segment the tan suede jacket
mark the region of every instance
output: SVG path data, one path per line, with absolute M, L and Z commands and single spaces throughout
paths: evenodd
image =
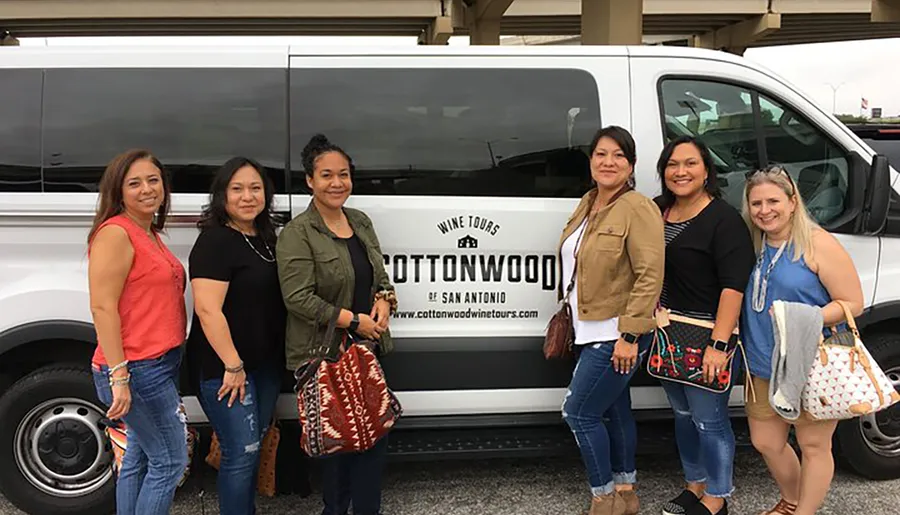
M 563 243 L 581 224 L 586 216 L 591 216 L 581 241 L 576 274 L 578 313 L 572 314 L 582 320 L 600 321 L 618 317 L 619 331 L 623 333 L 642 334 L 655 329 L 654 313 L 662 288 L 664 269 L 664 227 L 659 208 L 653 201 L 635 191 L 627 192 L 592 216 L 590 211 L 597 194 L 596 188 L 586 194 L 568 221 L 559 241 L 558 254 Z M 560 300 L 566 284 L 562 284 L 558 293 Z

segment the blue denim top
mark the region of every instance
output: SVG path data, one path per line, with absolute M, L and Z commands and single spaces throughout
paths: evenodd
M 831 297 L 815 273 L 808 268 L 803 257 L 794 262 L 792 245 L 788 245 L 777 262 L 769 277 L 764 310 L 758 314 L 752 307 L 754 278 L 752 274 L 744 295 L 740 323 L 741 339 L 744 345 L 751 374 L 764 379 L 769 379 L 771 375 L 771 362 L 775 343 L 772 319 L 768 311 L 775 300 L 804 303 L 821 307 L 831 302 Z M 778 248 L 767 245 L 763 259 L 757 266 L 761 266 L 760 283 Z

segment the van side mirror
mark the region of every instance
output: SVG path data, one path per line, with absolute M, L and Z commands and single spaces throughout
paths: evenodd
M 860 229 L 863 234 L 872 235 L 880 233 L 886 225 L 890 201 L 890 195 L 892 190 L 890 182 L 890 172 L 888 158 L 883 155 L 877 154 L 873 157 L 867 180 L 866 193 L 860 220 Z

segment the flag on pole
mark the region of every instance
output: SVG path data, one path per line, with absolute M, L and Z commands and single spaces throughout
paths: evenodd
M 861 97 L 861 109 L 866 110 L 868 109 L 868 103 L 867 99 L 863 97 L 862 99 Z

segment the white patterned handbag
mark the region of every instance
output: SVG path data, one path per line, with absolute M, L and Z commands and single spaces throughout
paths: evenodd
M 827 338 L 820 339 L 819 348 L 803 392 L 802 407 L 814 420 L 842 420 L 873 413 L 884 409 L 900 400 L 900 396 L 889 379 L 869 353 L 862 342 L 854 319 L 846 302 L 838 301 L 845 313 L 849 330 L 842 331 L 832 328 L 832 334 Z

